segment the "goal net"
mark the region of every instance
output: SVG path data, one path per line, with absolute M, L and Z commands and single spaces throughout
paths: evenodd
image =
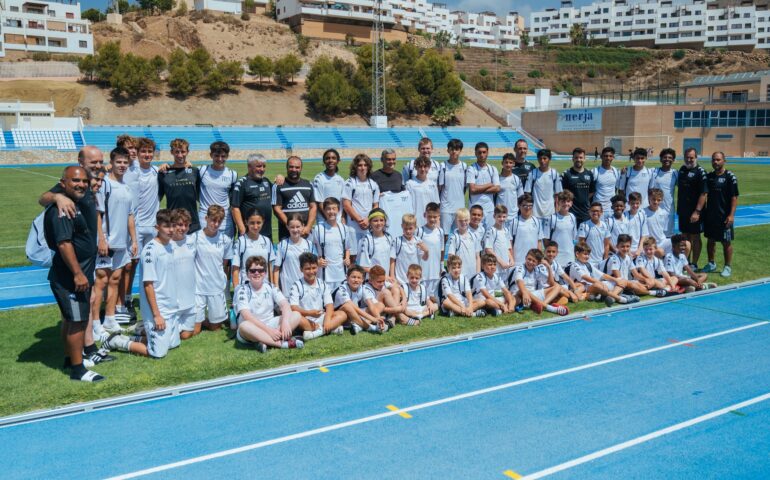
M 640 136 L 604 136 L 604 146 L 610 146 L 614 148 L 617 157 L 628 155 L 636 148 L 645 148 L 652 155 L 658 154 L 662 149 L 671 147 L 673 140 L 673 136 L 667 135 L 644 135 Z

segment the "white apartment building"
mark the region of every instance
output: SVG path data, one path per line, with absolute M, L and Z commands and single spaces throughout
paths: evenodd
M 531 13 L 529 36 L 534 41 L 540 37 L 546 36 L 551 44 L 567 44 L 571 43 L 570 32 L 574 24 L 581 25 L 590 41 L 617 45 L 677 48 L 724 48 L 745 50 L 770 48 L 770 0 L 611 0 L 576 8 L 571 1 L 561 1 L 561 8 L 552 8 Z
M 42 52 L 68 54 L 93 54 L 94 44 L 89 21 L 81 18 L 80 3 L 62 3 L 55 1 L 0 0 L 0 33 L 2 33 L 0 47 L 0 57 L 6 56 L 6 51 L 16 50 L 28 52 Z
M 384 13 L 382 18 L 387 39 L 406 40 L 406 32 L 435 34 L 441 32 L 449 32 L 452 44 L 459 43 L 467 47 L 492 48 L 507 50 L 517 49 L 520 45 L 520 35 L 524 29 L 524 19 L 515 12 L 510 12 L 504 17 L 499 17 L 492 12 L 475 13 L 460 11 L 450 11 L 443 3 L 433 3 L 426 0 L 383 0 L 382 5 Z M 374 0 L 276 0 L 277 19 L 289 24 L 295 31 L 318 38 L 336 39 L 343 31 L 365 41 L 373 21 Z

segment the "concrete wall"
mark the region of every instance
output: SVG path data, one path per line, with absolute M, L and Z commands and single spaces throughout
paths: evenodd
M 346 35 L 351 34 L 357 43 L 372 43 L 372 30 L 371 25 L 362 25 L 346 24 L 328 21 L 321 21 L 304 18 L 296 25 L 289 22 L 292 26 L 293 30 L 308 37 L 330 40 L 345 41 Z M 397 40 L 403 42 L 407 41 L 407 32 L 385 28 L 384 33 L 384 37 L 386 41 L 391 42 Z

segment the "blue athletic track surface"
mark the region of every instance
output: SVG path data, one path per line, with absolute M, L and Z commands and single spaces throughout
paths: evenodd
M 0 427 L 2 478 L 158 478 L 179 479 L 241 478 L 386 479 L 429 478 L 589 478 L 593 479 L 674 478 L 767 478 L 770 471 L 770 317 L 765 306 L 770 284 L 764 283 L 578 318 L 571 321 L 468 340 L 199 391 Z M 100 437 L 99 445 L 85 446 L 86 439 Z
M 37 267 L 15 267 L 0 269 L 0 311 L 17 308 L 24 308 L 55 303 L 47 279 L 48 270 Z M 770 224 L 770 204 L 759 204 L 755 205 L 739 206 L 736 213 L 735 227 L 744 227 Z M 134 293 L 138 292 L 138 278 L 134 285 Z

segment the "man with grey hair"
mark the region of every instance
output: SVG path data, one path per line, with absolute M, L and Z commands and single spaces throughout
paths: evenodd
M 371 173 L 371 179 L 378 184 L 381 195 L 387 192 L 398 193 L 404 189 L 402 182 L 403 180 L 402 175 L 395 170 L 396 158 L 396 151 L 390 148 L 386 148 L 381 155 L 381 160 L 384 167 Z
M 261 154 L 250 154 L 247 158 L 248 173 L 237 181 L 231 195 L 231 209 L 236 228 L 241 236 L 246 233 L 246 221 L 250 212 L 256 210 L 262 215 L 264 220 L 260 234 L 272 240 L 272 204 L 271 199 L 272 183 L 264 177 L 266 169 L 266 158 Z

